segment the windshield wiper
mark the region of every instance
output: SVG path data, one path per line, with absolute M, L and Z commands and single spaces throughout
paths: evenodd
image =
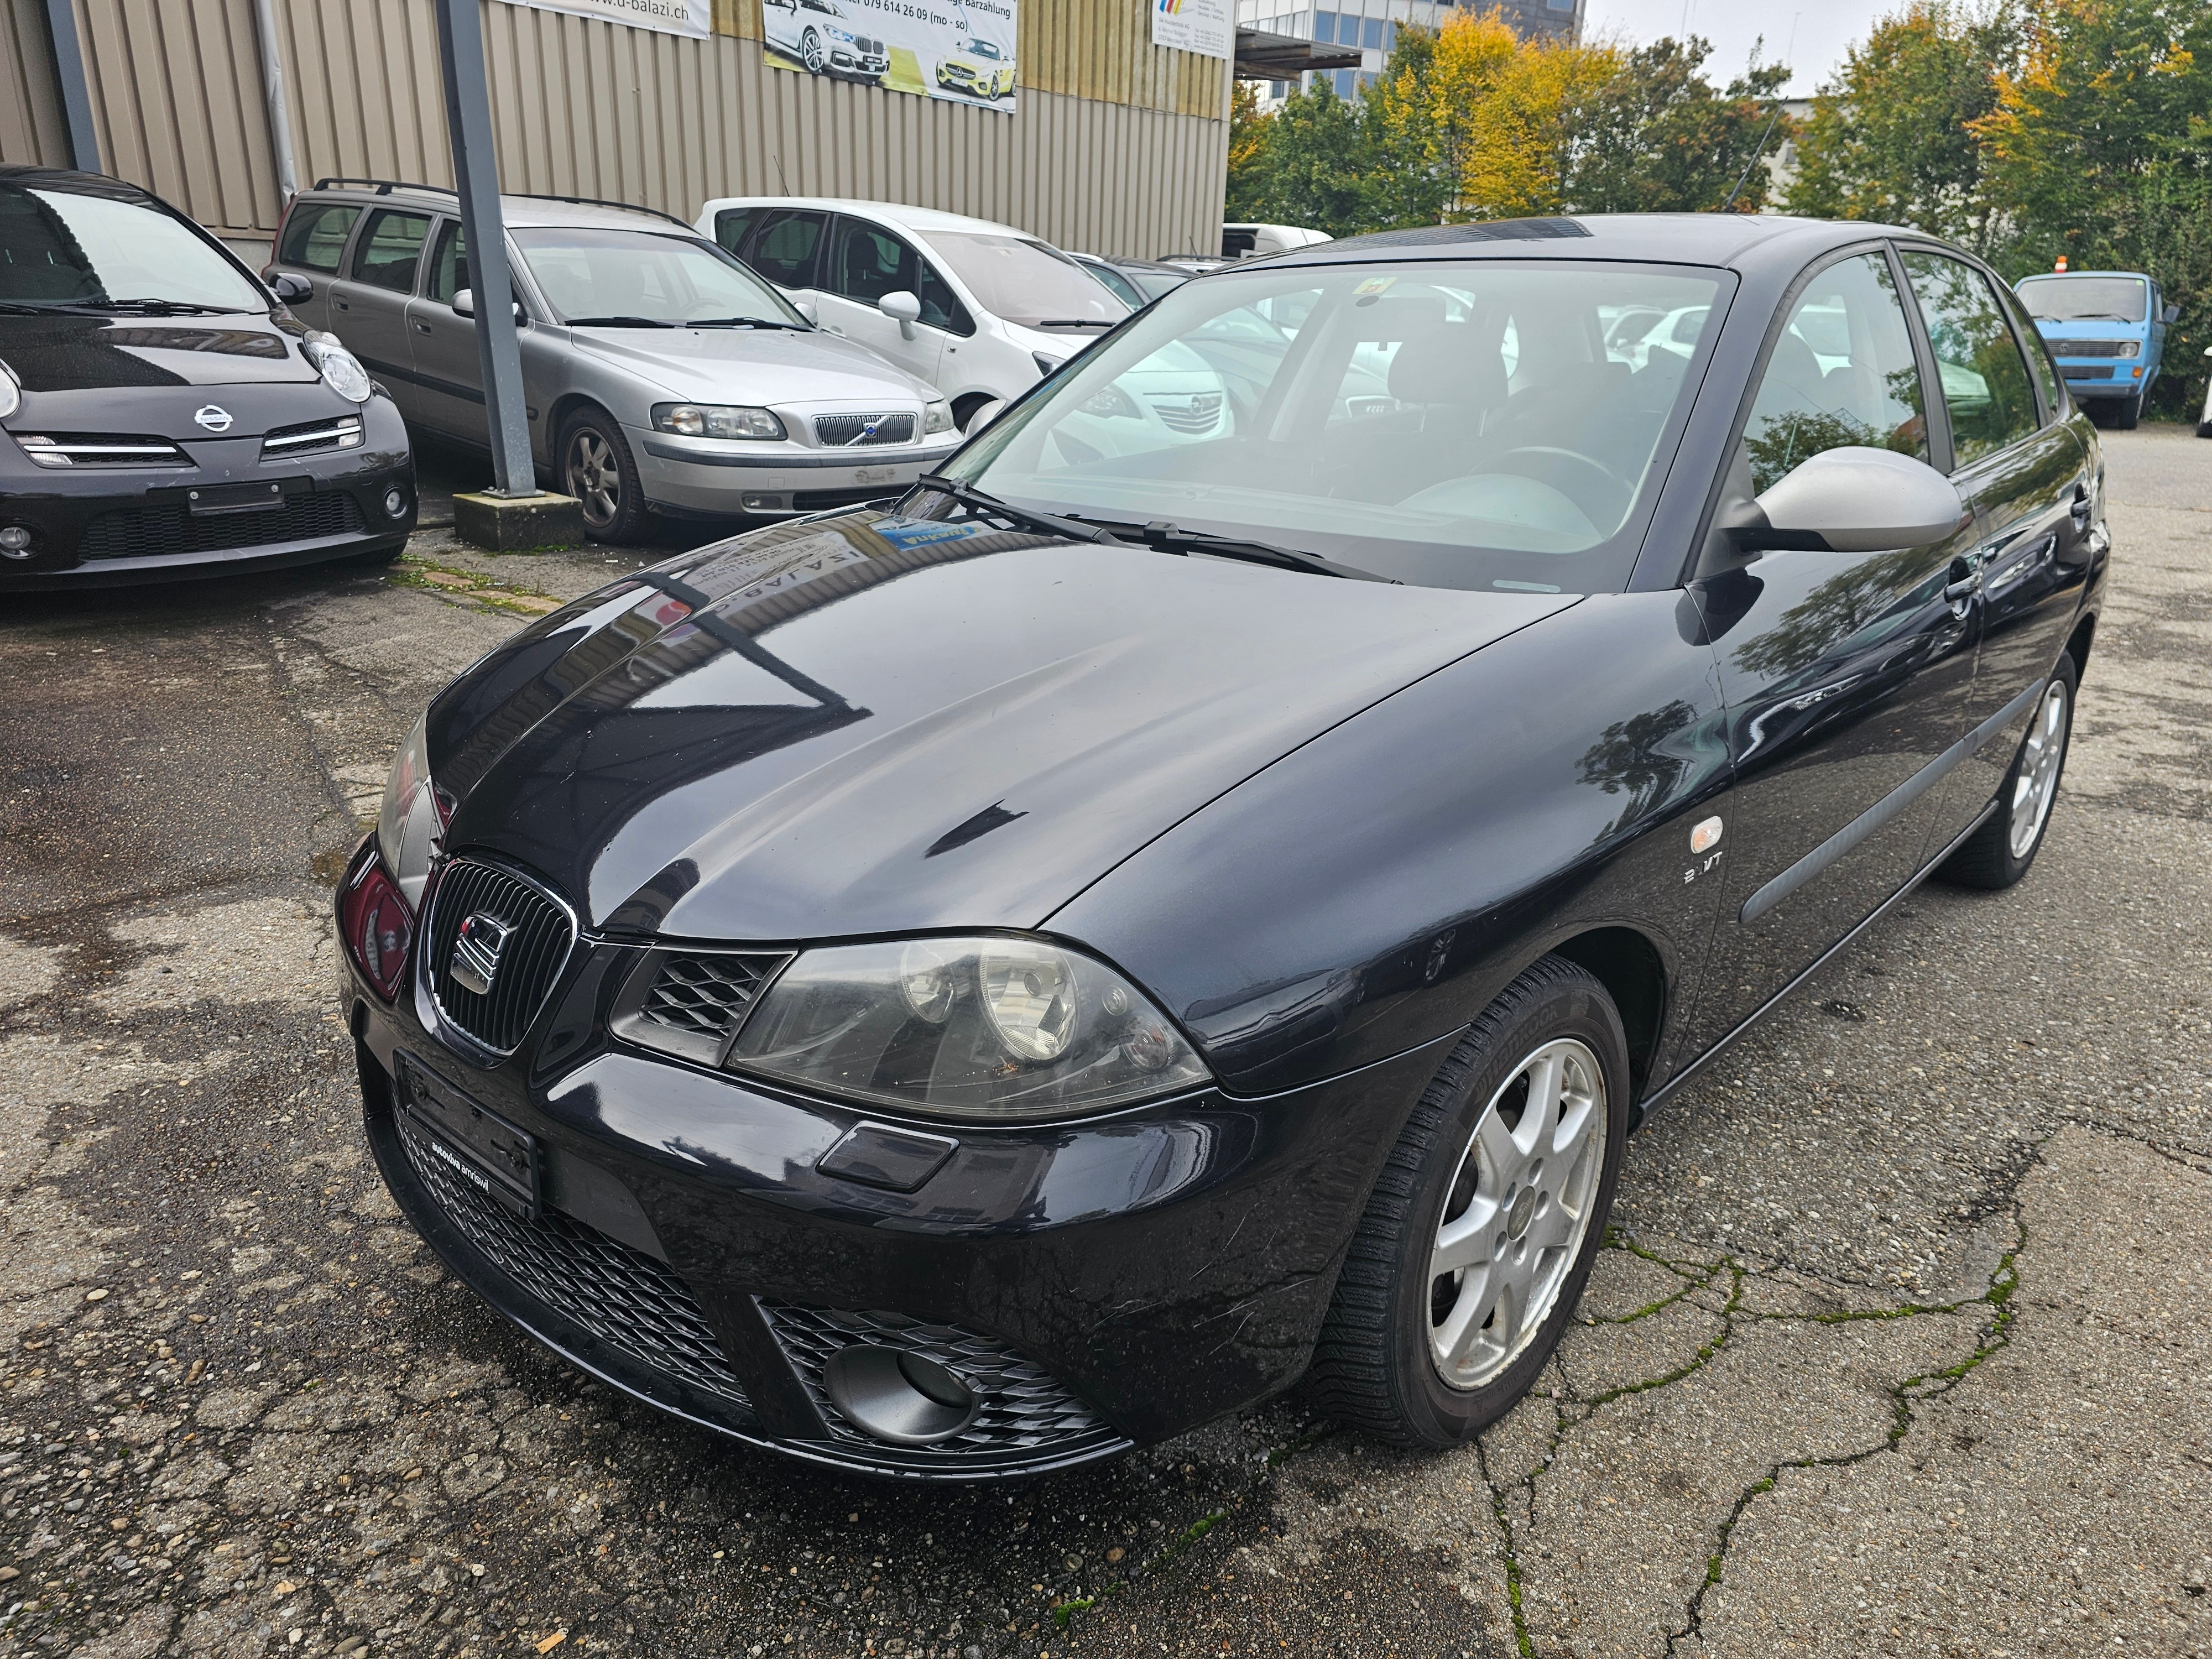
M 1041 319 L 1033 325 L 1041 329 L 1110 329 L 1117 325 L 1116 321 L 1103 319 Z
M 1190 531 L 1165 521 L 1155 521 L 1140 526 L 1118 526 L 1127 538 L 1158 550 L 1182 555 L 1198 553 L 1264 564 L 1317 574 L 1401 585 L 1395 580 L 1302 550 L 1260 541 Z
M 107 312 L 129 311 L 149 315 L 228 314 L 240 311 L 241 307 L 214 306 L 146 297 L 76 301 L 85 310 Z
M 30 315 L 77 315 L 97 314 L 88 311 L 82 304 L 76 302 L 40 302 L 10 301 L 0 301 L 0 310 L 10 314 Z
M 744 327 L 752 329 L 782 330 L 795 331 L 807 331 L 805 325 L 757 318 L 733 317 L 687 319 L 683 327 Z
M 567 325 L 571 327 L 586 326 L 672 329 L 679 325 L 665 320 L 639 316 L 617 314 L 614 315 L 568 319 Z
M 2065 317 L 2042 319 L 2038 320 L 2062 323 L 2090 320 L 2105 320 L 2138 325 L 2144 320 L 2141 318 L 2131 318 L 2116 313 L 2075 313 Z
M 1104 530 L 1076 520 L 1012 506 L 994 495 L 959 481 L 926 472 L 916 480 L 917 487 L 945 495 L 978 515 L 1002 518 L 1043 534 L 1076 538 L 1103 545 L 1117 546 L 1127 544 Z

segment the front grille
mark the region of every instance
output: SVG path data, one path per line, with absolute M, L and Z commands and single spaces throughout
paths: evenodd
M 839 1350 L 858 1345 L 884 1346 L 921 1354 L 951 1370 L 982 1399 L 975 1421 L 955 1437 L 926 1448 L 901 1449 L 903 1458 L 953 1462 L 987 1457 L 1055 1460 L 1124 1444 L 1121 1437 L 1042 1370 L 995 1340 L 957 1326 L 925 1324 L 893 1313 L 837 1311 L 761 1298 L 758 1304 L 781 1346 L 836 1437 L 883 1451 L 884 1443 L 848 1423 L 835 1407 L 823 1382 L 823 1366 Z
M 2054 354 L 2062 358 L 2132 358 L 2140 353 L 2141 343 L 2132 339 L 2063 339 L 2048 342 Z
M 898 494 L 907 487 L 902 484 L 870 486 L 795 492 L 791 499 L 793 509 L 798 512 L 822 511 L 879 500 Z
M 2119 373 L 2118 369 L 2102 367 L 2086 367 L 2072 365 L 2062 365 L 2062 374 L 2067 380 L 2109 380 Z
M 283 507 L 270 511 L 194 516 L 183 505 L 155 505 L 103 513 L 90 521 L 81 545 L 80 557 L 88 560 L 131 559 L 219 551 L 361 533 L 364 527 L 360 510 L 349 494 L 336 491 L 294 494 L 284 498 Z
M 914 441 L 917 419 L 913 414 L 878 414 L 874 415 L 836 415 L 816 417 L 813 423 L 817 442 L 823 447 L 852 447 L 906 444 Z
M 47 468 L 85 466 L 148 466 L 184 468 L 193 465 L 183 450 L 173 441 L 156 435 L 58 433 L 23 435 L 17 440 L 30 460 Z
M 1186 398 L 1154 398 L 1152 401 L 1157 415 L 1170 429 L 1186 435 L 1212 433 L 1220 423 L 1224 398 L 1219 393 L 1194 394 Z
M 264 437 L 262 453 L 263 461 L 286 460 L 302 455 L 356 447 L 365 441 L 362 421 L 358 416 L 345 416 L 286 426 L 271 430 Z
M 750 1401 L 690 1288 L 664 1264 L 564 1214 L 549 1210 L 537 1221 L 519 1217 L 457 1180 L 410 1129 L 403 1115 L 398 1133 L 412 1171 L 440 1208 L 475 1247 L 532 1296 L 606 1343 L 653 1370 L 744 1407 Z
M 537 886 L 488 865 L 463 857 L 447 866 L 434 894 L 423 957 L 434 996 L 447 1019 L 475 1040 L 502 1055 L 518 1047 L 552 988 L 574 942 L 574 923 L 563 908 Z M 513 929 L 500 947 L 488 993 L 476 993 L 453 977 L 453 957 L 462 923 L 478 914 L 492 917 Z
M 710 955 L 666 957 L 638 1012 L 641 1021 L 679 1031 L 723 1039 L 729 1036 L 753 1000 L 767 975 L 786 958 L 782 956 Z

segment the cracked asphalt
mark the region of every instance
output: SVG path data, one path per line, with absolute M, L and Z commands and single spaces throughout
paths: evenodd
M 433 690 L 526 617 L 667 548 L 490 558 L 426 531 L 396 572 L 332 570 L 94 598 L 13 599 L 0 633 L 0 1655 L 431 1655 L 1340 1656 L 2212 1655 L 2212 445 L 2148 428 L 2107 436 L 2117 568 L 2050 842 L 2026 884 L 2002 896 L 1924 887 L 1633 1138 L 1613 1235 L 1568 1340 L 1534 1395 L 1471 1449 L 1416 1458 L 1334 1431 L 1291 1397 L 1100 1469 L 1005 1490 L 916 1491 L 836 1479 L 743 1450 L 626 1402 L 539 1352 L 439 1270 L 373 1179 L 331 995 L 326 893 L 404 733 Z

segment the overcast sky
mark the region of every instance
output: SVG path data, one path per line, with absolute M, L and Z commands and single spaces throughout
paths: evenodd
M 1761 62 L 1785 61 L 1796 71 L 1784 95 L 1808 97 L 1833 70 L 1851 43 L 1864 39 L 1871 22 L 1885 13 L 1902 9 L 1904 0 L 1586 0 L 1584 38 L 1615 35 L 1638 45 L 1668 35 L 1701 34 L 1716 48 L 1705 64 L 1708 76 L 1718 86 L 1741 71 L 1757 40 L 1764 35 Z

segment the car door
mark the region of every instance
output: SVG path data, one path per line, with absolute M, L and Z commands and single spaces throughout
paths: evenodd
M 406 313 L 416 289 L 424 243 L 432 222 L 431 215 L 397 209 L 380 209 L 372 212 L 356 236 L 345 276 L 331 286 L 331 329 L 370 371 L 385 382 L 404 417 L 422 420 L 422 405 L 415 385 Z
M 1976 266 L 1935 252 L 1907 249 L 1901 256 L 1942 375 L 1951 431 L 1955 482 L 1975 511 L 1982 621 L 1978 675 L 1969 702 L 1967 726 L 1984 738 L 1945 784 L 1929 855 L 1961 831 L 1996 794 L 2025 729 L 2033 693 L 2050 671 L 2069 631 L 2088 571 L 2090 522 L 2094 507 L 2088 453 L 2057 407 L 2057 388 L 2031 324 L 2016 316 L 2014 298 Z
M 1933 817 L 1929 784 L 1964 731 L 1974 668 L 1972 582 L 1960 586 L 1974 541 L 1971 519 L 1954 536 L 1924 546 L 1867 553 L 1775 550 L 1695 584 L 1692 591 L 1714 642 L 1735 778 L 1724 809 L 1727 889 L 1712 967 L 1695 1017 L 1702 1043 L 1716 1040 L 1752 1014 L 1912 878 Z M 1864 444 L 1931 459 L 1926 365 L 1910 326 L 1898 272 L 1885 249 L 1870 247 L 1816 267 L 1786 301 L 1735 449 L 1721 515 L 1778 481 L 1813 453 Z
M 913 246 L 884 226 L 841 214 L 835 222 L 823 275 L 819 303 L 821 325 L 872 348 L 891 362 L 933 385 L 936 384 L 947 337 L 941 319 L 933 325 L 928 312 L 908 331 L 878 309 L 878 302 L 888 294 L 902 290 L 921 297 L 923 260 Z
M 312 291 L 308 298 L 289 303 L 292 313 L 308 326 L 333 331 L 331 289 L 342 268 L 348 242 L 364 210 L 360 204 L 339 202 L 299 203 L 288 217 L 272 263 L 276 268 L 291 271 L 307 280 Z
M 488 430 L 482 386 L 481 360 L 474 319 L 454 312 L 452 299 L 459 289 L 471 288 L 465 234 L 458 221 L 444 218 L 436 228 L 422 295 L 410 301 L 406 309 L 410 361 L 421 423 L 436 430 L 479 444 L 487 441 Z
M 824 211 L 794 209 L 769 209 L 752 213 L 750 227 L 744 231 L 738 257 L 759 274 L 784 289 L 794 300 L 818 310 L 817 268 L 822 261 L 830 216 Z

